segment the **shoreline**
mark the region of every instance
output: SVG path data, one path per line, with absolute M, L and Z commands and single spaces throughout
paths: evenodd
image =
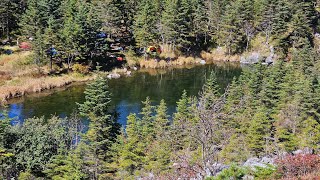
M 14 79 L 4 82 L 7 83 L 13 81 L 17 81 L 20 83 L 12 84 L 5 84 L 0 87 L 0 106 L 10 104 L 10 101 L 14 99 L 24 97 L 22 96 L 41 93 L 45 91 L 50 90 L 72 86 L 75 84 L 81 84 L 95 79 L 97 73 L 92 72 L 88 75 L 82 75 L 78 73 L 73 73 L 65 74 L 58 76 L 54 76 L 46 75 L 39 78 L 35 77 L 28 77 L 28 78 L 21 76 L 14 77 Z M 175 60 L 166 62 L 167 61 L 162 60 L 158 62 L 151 60 L 146 61 L 142 59 L 139 62 L 139 71 L 144 71 L 150 69 L 157 69 L 180 68 L 187 68 L 204 65 L 200 61 L 205 59 L 203 58 L 185 57 L 179 57 Z M 120 75 L 117 77 L 130 76 L 131 71 L 129 71 L 125 68 L 120 69 L 116 68 L 109 72 L 103 72 L 106 76 L 111 74 L 115 74 Z M 232 60 L 226 61 L 228 60 L 222 59 L 216 60 L 207 56 L 204 64 L 208 64 L 217 63 L 215 64 L 224 63 L 239 63 L 239 61 Z M 130 72 L 130 74 L 125 74 Z
M 94 79 L 94 75 L 82 77 L 81 78 L 73 77 L 71 76 L 73 75 L 62 75 L 64 76 L 55 77 L 51 77 L 49 76 L 35 79 L 31 79 L 27 81 L 31 82 L 23 85 L 9 85 L 1 86 L 0 89 L 0 99 L 1 101 L 0 106 L 4 105 L 9 104 L 8 102 L 13 99 L 22 97 L 26 95 L 36 94 L 41 93 L 47 90 L 51 90 L 59 88 L 63 88 L 69 86 L 71 86 L 76 83 L 84 83 L 90 81 Z

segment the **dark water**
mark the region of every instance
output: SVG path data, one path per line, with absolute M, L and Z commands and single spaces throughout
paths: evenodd
M 233 78 L 239 76 L 241 72 L 241 67 L 237 64 L 224 63 L 222 64 L 211 64 L 193 67 L 186 67 L 178 69 L 158 70 L 143 70 L 136 72 L 130 77 L 109 80 L 110 92 L 113 94 L 112 99 L 112 106 L 115 107 L 120 114 L 119 121 L 121 124 L 125 124 L 127 116 L 131 113 L 139 113 L 141 109 L 141 101 L 145 100 L 148 95 L 151 99 L 152 103 L 156 106 L 162 98 L 166 101 L 170 116 L 175 110 L 176 103 L 179 99 L 184 89 L 188 92 L 188 95 L 197 95 L 198 93 L 211 71 L 215 71 L 217 75 L 218 81 L 222 91 Z M 77 107 L 76 102 L 82 103 L 84 100 L 84 92 L 86 85 L 82 84 L 83 85 L 74 85 L 63 89 L 59 89 L 17 99 L 12 100 L 8 107 L 9 117 L 15 117 L 13 124 L 23 122 L 24 119 L 35 116 L 42 116 L 49 117 L 53 114 L 63 117 L 69 116 Z

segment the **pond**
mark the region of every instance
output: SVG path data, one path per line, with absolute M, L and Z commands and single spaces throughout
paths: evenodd
M 110 91 L 112 94 L 112 105 L 120 114 L 119 121 L 122 125 L 126 125 L 126 117 L 131 113 L 139 113 L 141 109 L 141 101 L 143 101 L 149 96 L 153 105 L 157 105 L 163 98 L 167 104 L 169 116 L 175 111 L 176 103 L 180 98 L 183 90 L 187 91 L 189 95 L 196 96 L 212 70 L 216 73 L 218 82 L 222 90 L 232 81 L 233 77 L 238 77 L 241 73 L 241 68 L 239 64 L 229 63 L 220 63 L 218 64 L 212 64 L 166 69 L 144 69 L 134 72 L 131 77 L 125 77 L 109 80 Z M 8 111 L 10 117 L 14 117 L 13 124 L 21 123 L 27 118 L 37 116 L 42 116 L 49 117 L 52 115 L 57 115 L 61 117 L 69 116 L 77 107 L 76 102 L 81 103 L 84 101 L 84 97 L 85 83 L 78 85 L 74 85 L 60 89 L 52 90 L 15 99 L 9 102 Z

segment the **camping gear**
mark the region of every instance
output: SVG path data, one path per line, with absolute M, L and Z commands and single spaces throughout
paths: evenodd
M 50 47 L 47 53 L 51 56 L 54 56 L 58 54 L 57 50 L 55 48 L 51 47 L 51 49 Z
M 4 52 L 6 55 L 10 55 L 14 52 L 13 51 L 9 49 L 5 49 L 7 50 L 4 50 Z
M 117 61 L 123 61 L 123 57 L 119 56 L 118 58 L 117 56 Z
M 107 34 L 103 32 L 101 32 L 97 34 L 97 37 L 100 38 L 106 38 L 107 36 Z
M 19 46 L 19 48 L 23 49 L 24 50 L 30 50 L 31 48 L 31 44 L 27 42 L 21 42 Z
M 162 52 L 160 47 L 158 46 L 159 47 L 154 46 L 150 46 L 148 47 L 146 52 L 149 54 L 156 55 L 160 55 Z

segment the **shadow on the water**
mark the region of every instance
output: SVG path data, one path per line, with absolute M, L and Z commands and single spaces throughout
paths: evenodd
M 183 90 L 187 91 L 189 96 L 197 96 L 200 89 L 209 75 L 211 71 L 215 71 L 217 76 L 217 80 L 220 86 L 222 93 L 227 85 L 232 81 L 233 77 L 238 77 L 241 73 L 241 68 L 239 64 L 229 63 L 217 63 L 213 64 L 186 66 L 164 69 L 144 69 L 139 71 L 133 72 L 131 77 L 122 77 L 118 79 L 113 79 L 109 80 L 110 91 L 112 94 L 112 107 L 117 109 L 120 114 L 119 121 L 122 125 L 126 123 L 126 117 L 131 113 L 139 113 L 141 108 L 141 101 L 145 100 L 148 95 L 154 105 L 158 105 L 162 98 L 166 101 L 168 108 L 168 114 L 172 115 L 175 110 L 176 104 L 180 97 Z M 25 97 L 14 99 L 10 101 L 9 110 L 10 117 L 17 117 L 22 123 L 24 119 L 35 116 L 44 116 L 49 118 L 52 114 L 62 117 L 69 116 L 77 107 L 76 102 L 81 103 L 84 101 L 84 96 L 85 84 L 79 84 L 31 95 Z

